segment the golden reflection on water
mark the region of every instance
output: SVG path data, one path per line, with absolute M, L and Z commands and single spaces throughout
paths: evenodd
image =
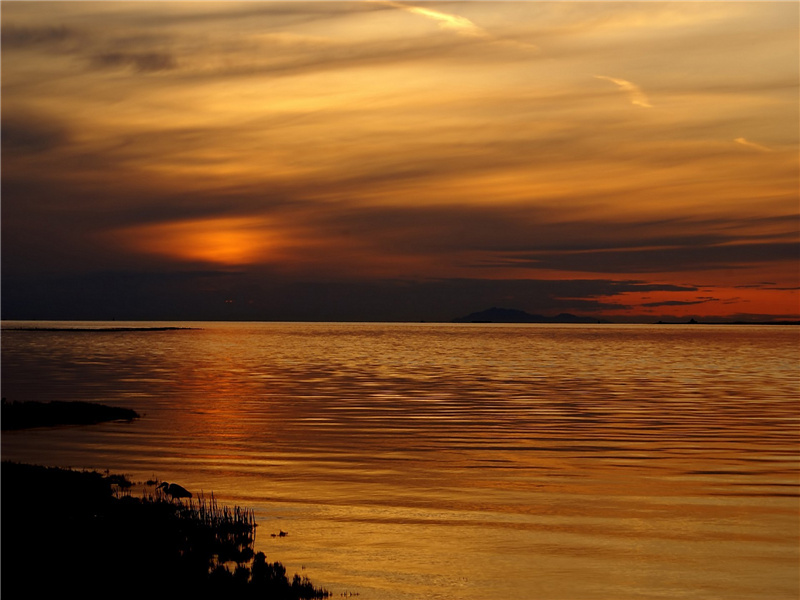
M 363 598 L 555 599 L 660 598 L 798 598 L 798 547 L 797 330 L 792 328 L 705 327 L 368 325 L 364 324 L 202 324 L 200 330 L 163 333 L 88 334 L 3 332 L 3 395 L 15 399 L 88 399 L 132 407 L 145 415 L 137 423 L 3 434 L 3 458 L 121 471 L 143 479 L 154 475 L 255 509 L 260 526 L 257 544 L 272 558 L 336 591 L 358 591 Z M 291 533 L 284 539 L 269 538 L 279 528 Z

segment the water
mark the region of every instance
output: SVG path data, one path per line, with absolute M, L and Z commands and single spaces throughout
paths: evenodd
M 87 400 L 133 408 L 145 416 L 136 422 L 3 433 L 3 459 L 121 472 L 141 481 L 156 476 L 255 510 L 259 525 L 256 547 L 334 593 L 357 592 L 362 599 L 401 600 L 424 598 L 487 600 L 518 598 L 565 600 L 669 598 L 795 600 L 799 597 L 800 481 L 798 465 L 799 329 L 790 327 L 716 326 L 178 323 L 196 330 L 111 333 L 10 331 L 26 324 L 5 322 L 2 340 L 2 395 L 9 400 Z M 154 326 L 158 323 L 38 323 L 38 327 Z M 269 537 L 281 529 L 290 533 L 286 538 Z

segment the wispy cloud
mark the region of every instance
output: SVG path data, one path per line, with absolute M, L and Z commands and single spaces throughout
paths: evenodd
M 36 113 L 7 105 L 3 110 L 2 121 L 2 148 L 4 155 L 4 165 L 6 163 L 8 156 L 21 156 L 34 153 L 47 152 L 69 143 L 71 136 L 66 127 L 57 119 L 44 114 Z
M 55 3 L 3 2 L 3 281 L 19 307 L 40 306 L 47 315 L 54 295 L 106 311 L 104 286 L 78 278 L 87 273 L 141 273 L 154 283 L 124 288 L 120 303 L 152 297 L 149 313 L 137 305 L 135 315 L 152 316 L 181 286 L 180 306 L 199 306 L 209 286 L 202 273 L 219 272 L 238 289 L 263 284 L 262 307 L 251 318 L 428 318 L 415 312 L 440 303 L 445 320 L 512 297 L 516 307 L 535 312 L 576 309 L 649 311 L 670 307 L 685 315 L 694 303 L 718 314 L 751 308 L 722 305 L 726 297 L 775 314 L 797 312 L 797 165 L 790 151 L 797 143 L 796 118 L 796 7 L 783 3 L 691 6 L 643 3 L 429 2 L 422 0 L 374 0 L 369 2 L 163 3 Z M 688 273 L 702 279 L 717 303 L 686 289 L 662 289 L 686 280 Z M 635 277 L 663 286 L 655 289 L 597 284 Z M 745 30 L 755 72 L 736 60 Z M 192 283 L 162 283 L 164 273 L 198 272 Z M 52 273 L 76 277 L 68 289 L 48 288 Z M 415 295 L 404 296 L 384 281 L 402 281 Z M 657 82 L 639 68 L 644 64 L 659 65 Z M 731 286 L 773 281 L 751 290 Z
M 689 301 L 669 300 L 667 301 L 644 303 L 639 306 L 646 307 L 674 306 L 683 306 L 701 304 L 713 301 L 719 300 L 715 298 L 704 298 L 701 299 Z
M 170 70 L 176 68 L 176 61 L 170 54 L 158 52 L 127 53 L 121 52 L 111 52 L 100 54 L 95 56 L 93 62 L 97 65 L 103 67 L 129 67 L 140 73 L 146 73 Z
M 482 39 L 500 45 L 531 51 L 538 51 L 539 47 L 535 44 L 514 40 L 503 39 L 490 33 L 465 17 L 409 4 L 388 0 L 383 4 L 423 17 L 436 21 L 441 29 L 452 31 L 463 36 Z
M 743 137 L 739 137 L 734 140 L 734 142 L 747 147 L 757 150 L 761 152 L 773 152 L 773 149 L 758 143 L 750 141 Z
M 631 103 L 635 105 L 647 108 L 651 108 L 653 106 L 648 99 L 639 86 L 627 80 L 600 75 L 595 75 L 595 78 L 608 81 L 613 83 L 620 87 L 622 90 L 628 93 Z
M 20 27 L 13 25 L 4 25 L 2 28 L 2 41 L 4 49 L 17 48 L 30 48 L 39 46 L 58 45 L 74 40 L 81 36 L 75 31 L 63 26 Z
M 387 5 L 421 16 L 435 20 L 442 29 L 455 31 L 460 34 L 478 37 L 488 37 L 488 33 L 468 19 L 457 15 L 454 15 L 431 9 L 392 1 L 387 1 Z

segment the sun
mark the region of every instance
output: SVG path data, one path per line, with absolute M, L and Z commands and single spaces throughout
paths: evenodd
M 118 231 L 116 237 L 125 246 L 139 253 L 154 254 L 189 262 L 201 262 L 229 266 L 253 264 L 267 260 L 272 244 L 268 225 L 262 218 L 232 217 L 202 219 L 137 226 Z

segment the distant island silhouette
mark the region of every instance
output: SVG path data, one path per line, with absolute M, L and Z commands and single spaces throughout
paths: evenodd
M 562 313 L 551 317 L 528 313 L 523 310 L 494 307 L 482 311 L 473 313 L 452 320 L 455 323 L 604 323 L 608 322 L 592 317 L 586 317 L 578 316 L 568 313 Z

